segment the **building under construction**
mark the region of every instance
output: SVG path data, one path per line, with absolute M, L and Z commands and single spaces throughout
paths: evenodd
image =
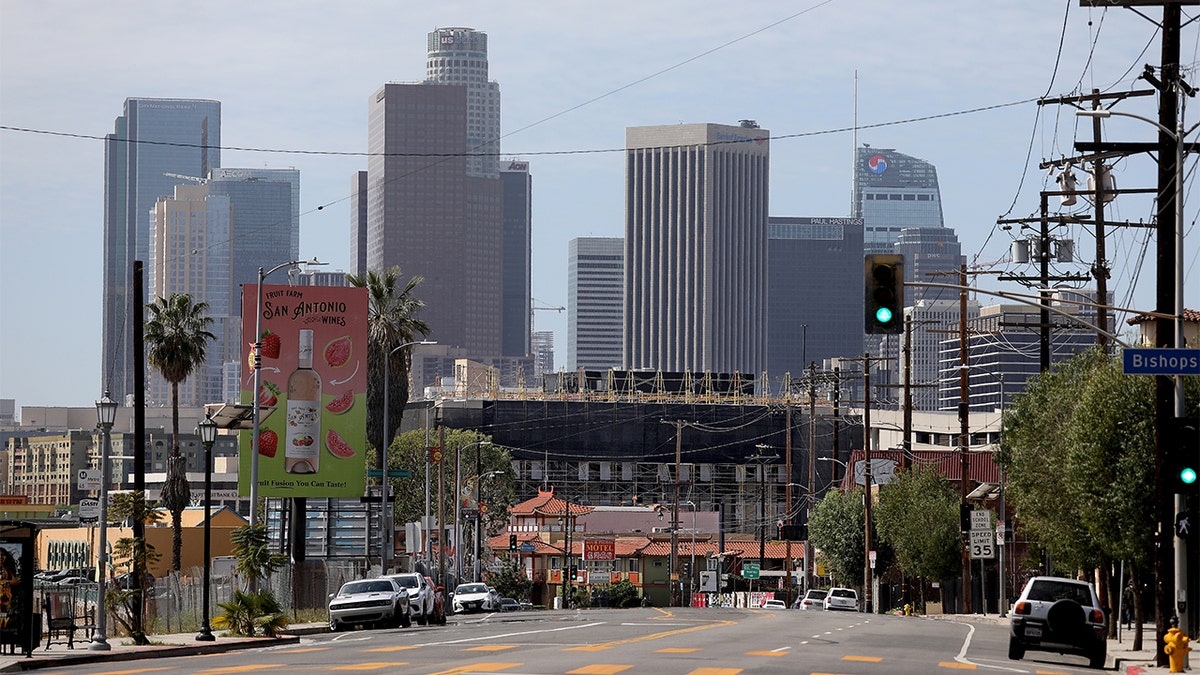
M 410 401 L 404 429 L 424 428 L 427 409 L 434 425 L 480 432 L 511 452 L 517 495 L 530 495 L 547 486 L 576 502 L 598 506 L 676 502 L 696 510 L 722 510 L 725 530 L 775 538 L 781 523 L 803 523 L 811 487 L 817 499 L 838 480 L 852 449 L 861 447 L 861 419 L 835 408 L 828 389 L 817 390 L 814 399 L 787 396 L 756 396 L 754 379 L 735 374 L 698 374 L 611 370 L 572 372 L 548 377 L 543 391 Z

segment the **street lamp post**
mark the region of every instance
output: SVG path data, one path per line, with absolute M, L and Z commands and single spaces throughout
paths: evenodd
M 108 651 L 112 648 L 107 641 L 106 575 L 107 567 L 107 534 L 108 506 L 110 475 L 109 460 L 111 441 L 111 431 L 115 421 L 118 404 L 106 389 L 102 398 L 96 402 L 98 425 L 102 431 L 100 507 L 96 578 L 98 585 L 97 611 L 98 609 L 96 632 L 88 648 L 93 651 Z
M 384 382 L 383 429 L 383 445 L 381 452 L 382 475 L 380 480 L 381 490 L 381 508 L 380 512 L 381 546 L 380 558 L 382 575 L 387 573 L 388 546 L 392 532 L 390 525 L 390 518 L 391 512 L 388 506 L 388 500 L 390 484 L 388 480 L 388 455 L 390 443 L 389 424 L 390 402 L 389 398 L 390 388 L 390 355 L 404 348 L 419 344 L 423 345 L 436 344 L 436 341 L 426 341 L 422 340 L 403 343 L 385 353 Z
M 250 486 L 250 512 L 249 523 L 252 528 L 258 524 L 257 506 L 258 490 L 259 440 L 261 420 L 261 405 L 259 399 L 259 390 L 261 386 L 262 348 L 262 320 L 263 286 L 264 279 L 271 274 L 286 267 L 294 267 L 302 264 L 309 265 L 325 265 L 329 263 L 319 262 L 315 257 L 309 261 L 297 260 L 279 264 L 265 272 L 263 267 L 259 267 L 257 282 L 257 296 L 255 318 L 253 388 L 251 393 L 253 414 L 252 423 Z
M 212 448 L 216 440 L 218 425 L 207 412 L 205 418 L 198 423 L 197 427 L 205 452 L 205 476 L 204 495 L 205 515 L 203 533 L 203 556 L 204 560 L 203 579 L 203 624 L 195 639 L 199 641 L 216 641 L 210 627 L 210 590 L 211 568 L 211 520 L 212 516 L 211 503 Z
M 482 582 L 480 560 L 481 548 L 480 543 L 482 531 L 481 523 L 482 519 L 481 485 L 484 478 L 488 478 L 504 474 L 503 470 L 495 470 L 479 475 L 480 467 L 479 455 L 482 451 L 478 451 L 476 461 L 476 514 L 474 530 L 474 541 L 473 578 L 474 582 Z

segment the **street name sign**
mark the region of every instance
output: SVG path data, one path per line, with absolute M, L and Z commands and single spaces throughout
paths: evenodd
M 1148 348 L 1125 348 L 1123 352 L 1123 374 L 1158 375 L 1200 375 L 1200 349 Z
M 756 579 L 760 578 L 760 564 L 756 562 L 754 563 L 747 562 L 742 564 L 742 574 L 744 579 Z

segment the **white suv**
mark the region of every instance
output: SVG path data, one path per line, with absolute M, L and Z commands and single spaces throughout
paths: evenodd
M 1105 616 L 1092 585 L 1084 581 L 1055 577 L 1034 577 L 1027 582 L 1012 611 L 1009 651 L 1009 659 L 1020 660 L 1027 650 L 1035 650 L 1087 656 L 1091 668 L 1104 668 L 1106 656 L 1106 635 Z
M 410 612 L 413 620 L 422 625 L 437 621 L 435 591 L 424 575 L 414 572 L 387 575 L 387 578 L 394 580 L 408 591 Z

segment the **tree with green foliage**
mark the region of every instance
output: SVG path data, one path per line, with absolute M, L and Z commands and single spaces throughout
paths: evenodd
M 510 557 L 504 560 L 499 571 L 494 573 L 489 573 L 487 577 L 487 583 L 495 588 L 501 596 L 527 601 L 531 600 L 532 581 L 528 576 L 524 567 L 519 560 Z
M 861 589 L 865 551 L 864 523 L 865 513 L 862 488 L 855 487 L 847 492 L 830 491 L 818 502 L 810 517 L 808 532 L 809 538 L 818 553 L 819 559 L 826 565 L 835 583 Z
M 236 527 L 231 534 L 232 549 L 236 562 L 236 570 L 245 582 L 246 589 L 236 589 L 228 602 L 217 603 L 223 613 L 213 618 L 213 627 L 229 630 L 233 635 L 254 636 L 260 628 L 265 636 L 272 637 L 289 622 L 273 594 L 267 589 L 257 590 L 259 583 L 288 564 L 286 555 L 270 551 L 266 523 Z
M 145 631 L 144 600 L 148 580 L 143 573 L 139 579 L 138 571 L 147 569 L 162 556 L 142 537 L 126 537 L 118 540 L 113 548 L 114 558 L 127 573 L 129 582 L 122 588 L 114 588 L 106 591 L 106 606 L 110 608 L 115 619 L 126 631 L 137 645 L 149 645 Z M 112 520 L 153 524 L 161 519 L 162 513 L 146 502 L 144 492 L 127 491 L 110 494 L 109 515 Z
M 411 346 L 400 350 L 399 354 L 391 355 L 392 351 L 407 343 L 421 340 L 430 333 L 430 327 L 416 316 L 425 303 L 416 297 L 415 290 L 423 282 L 423 277 L 417 276 L 410 278 L 401 289 L 396 289 L 402 272 L 397 265 L 385 271 L 369 270 L 363 275 L 347 275 L 346 280 L 352 286 L 368 289 L 367 418 L 367 438 L 376 450 L 390 444 L 393 438 L 383 439 L 384 391 L 385 379 L 389 390 L 387 415 L 389 435 L 394 437 L 400 428 L 404 410 L 408 400 L 409 374 L 411 363 Z M 385 360 L 391 373 L 385 378 L 384 373 Z
M 881 486 L 873 517 L 881 541 L 890 544 L 895 551 L 897 564 L 908 575 L 935 581 L 957 577 L 961 568 L 961 539 L 959 531 L 959 510 L 960 498 L 956 489 L 935 469 L 918 466 L 906 471 L 898 471 L 894 480 Z
M 1119 356 L 1109 356 L 1094 348 L 1030 380 L 1005 414 L 999 461 L 1007 472 L 1009 500 L 1019 515 L 1019 524 L 1028 538 L 1043 547 L 1059 570 L 1096 569 L 1100 572 L 1100 592 L 1113 607 L 1119 591 L 1110 582 L 1116 559 L 1131 562 L 1133 579 L 1140 585 L 1140 573 L 1153 567 L 1156 524 L 1154 499 L 1155 437 L 1154 387 L 1152 376 L 1124 375 Z M 1185 415 L 1195 416 L 1200 405 L 1200 380 L 1185 377 Z M 1140 594 L 1134 594 L 1138 623 L 1141 619 Z M 1135 636 L 1135 649 L 1141 640 L 1140 630 Z
M 189 294 L 172 293 L 168 298 L 160 297 L 146 306 L 149 316 L 144 325 L 144 339 L 147 346 L 147 361 L 171 386 L 172 422 L 172 450 L 167 462 L 167 475 L 159 499 L 172 515 L 173 542 L 172 553 L 172 570 L 179 572 L 181 564 L 182 536 L 181 514 L 190 502 L 190 491 L 186 476 L 186 463 L 179 450 L 179 385 L 205 364 L 207 344 L 216 338 L 208 329 L 214 320 L 207 315 L 208 304 L 202 301 L 194 303 Z
M 488 437 L 472 431 L 445 429 L 441 440 L 446 468 L 442 493 L 445 499 L 444 506 L 447 513 L 454 513 L 454 468 L 456 464 L 456 452 L 462 449 L 461 463 L 464 473 L 474 474 L 477 454 L 481 473 L 500 472 L 480 484 L 481 500 L 487 507 L 481 511 L 483 540 L 500 533 L 508 524 L 509 510 L 516 500 L 511 453 L 502 446 L 484 444 Z M 395 507 L 396 522 L 419 522 L 424 514 L 426 460 L 428 453 L 423 430 L 414 430 L 398 436 L 389 453 L 389 469 L 404 469 L 411 472 L 411 477 L 392 479 L 396 496 Z M 437 464 L 430 463 L 430 502 L 431 514 L 436 515 L 437 509 L 439 470 Z M 440 441 L 434 436 L 429 442 L 435 446 Z M 470 490 L 469 498 L 474 499 L 474 489 Z M 481 558 L 484 554 L 485 547 L 481 547 Z

